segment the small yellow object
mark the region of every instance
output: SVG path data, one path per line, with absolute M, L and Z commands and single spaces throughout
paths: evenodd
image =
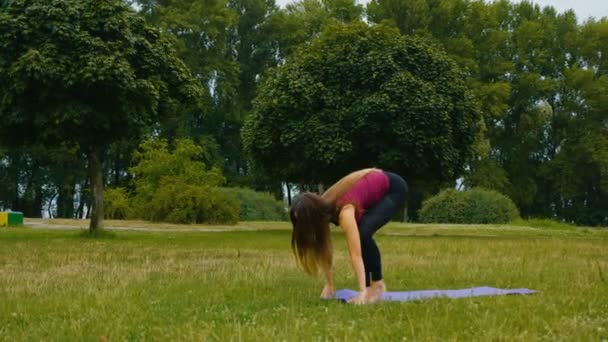
M 0 227 L 7 226 L 8 226 L 8 213 L 6 212 L 0 212 Z

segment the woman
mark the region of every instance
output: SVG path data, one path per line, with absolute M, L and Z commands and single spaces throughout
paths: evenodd
M 406 182 L 398 175 L 378 169 L 371 168 L 353 172 L 341 179 L 320 196 L 316 194 L 307 192 L 299 195 L 290 208 L 290 217 L 293 225 L 292 240 L 292 248 L 298 262 L 308 274 L 315 275 L 320 269 L 325 277 L 325 285 L 320 296 L 324 298 L 332 298 L 335 294 L 332 273 L 332 246 L 330 238 L 329 222 L 340 225 L 346 236 L 351 262 L 360 291 L 358 296 L 349 301 L 355 304 L 371 303 L 380 299 L 386 288 L 382 274 L 380 253 L 372 235 L 390 220 L 398 208 L 402 206 L 406 198 L 407 192 Z

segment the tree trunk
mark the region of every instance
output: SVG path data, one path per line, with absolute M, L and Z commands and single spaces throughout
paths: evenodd
M 83 218 L 84 206 L 85 200 L 84 200 L 82 191 L 81 190 L 79 197 L 79 204 L 77 209 L 75 213 L 75 218 L 79 219 Z
M 35 194 L 33 206 L 34 215 L 31 217 L 38 218 L 42 218 L 43 208 L 43 201 L 44 203 L 42 186 L 40 185 L 38 186 L 37 186 L 35 190 Z
M 75 182 L 71 176 L 68 176 L 60 182 L 58 195 L 57 200 L 57 217 L 62 218 L 74 218 L 74 204 L 75 186 Z
M 84 182 L 83 184 L 79 184 L 79 203 L 78 207 L 76 211 L 75 218 L 81 219 L 86 217 L 85 216 L 84 209 L 87 204 L 88 194 L 86 190 L 88 187 L 89 189 L 89 183 L 88 178 L 85 178 Z
M 12 203 L 11 203 L 9 208 L 8 209 L 15 211 L 19 210 L 21 201 L 20 202 L 19 189 L 20 185 L 19 180 L 19 176 L 16 171 L 14 179 L 14 190 Z
M 291 207 L 292 201 L 291 191 L 291 187 L 289 182 L 286 182 L 287 194 L 288 206 Z
M 55 217 L 57 217 L 53 215 L 53 202 L 58 195 L 56 194 L 55 194 L 51 196 L 49 200 L 47 210 L 48 218 L 51 219 Z
M 42 204 L 43 200 L 42 195 L 42 186 L 35 184 L 35 175 L 32 175 L 26 184 L 24 193 L 20 200 L 18 205 L 15 210 L 22 212 L 25 217 L 41 218 L 42 216 L 43 205 Z
M 90 234 L 94 232 L 98 229 L 103 229 L 104 206 L 103 203 L 103 177 L 102 173 L 103 169 L 99 157 L 99 151 L 97 147 L 94 146 L 89 149 L 87 157 L 88 157 L 89 174 L 91 195 L 92 209 L 89 230 Z
M 10 201 L 10 203 L 6 204 L 6 208 L 14 211 L 18 211 L 21 205 L 19 193 L 22 168 L 20 166 L 19 155 L 22 155 L 16 150 L 9 150 L 8 154 L 9 164 L 9 168 L 7 169 L 10 178 L 9 182 L 12 182 L 11 189 L 12 195 Z

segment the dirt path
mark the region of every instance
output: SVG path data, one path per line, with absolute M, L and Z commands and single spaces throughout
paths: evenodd
M 118 231 L 134 231 L 157 232 L 219 232 L 242 231 L 259 231 L 260 229 L 249 227 L 238 226 L 217 228 L 209 227 L 179 228 L 164 228 L 142 227 L 131 227 L 107 226 L 103 229 Z M 84 230 L 88 229 L 88 221 L 83 221 L 83 225 L 75 225 L 55 224 L 44 222 L 26 220 L 24 220 L 24 225 L 31 228 L 36 229 L 72 230 Z

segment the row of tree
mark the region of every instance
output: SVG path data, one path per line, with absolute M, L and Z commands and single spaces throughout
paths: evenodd
M 95 198 L 87 189 L 129 185 L 131 155 L 145 135 L 159 135 L 171 143 L 185 136 L 205 146 L 204 164 L 221 167 L 230 185 L 243 185 L 281 195 L 281 182 L 304 184 L 329 183 L 351 168 L 373 165 L 395 169 L 406 175 L 415 190 L 412 203 L 415 210 L 421 200 L 461 178 L 465 187 L 482 186 L 500 191 L 513 199 L 524 216 L 555 217 L 582 224 L 607 225 L 608 217 L 608 19 L 579 22 L 572 11 L 561 13 L 526 2 L 453 0 L 372 0 L 365 8 L 352 0 L 301 0 L 279 9 L 273 0 L 151 0 L 119 1 L 0 0 L 0 127 L 4 145 L 0 174 L 0 205 L 37 217 L 49 203 L 58 203 L 52 214 L 61 217 L 81 216 Z M 311 90 L 324 103 L 291 103 L 285 110 L 301 110 L 266 126 L 266 131 L 246 129 L 241 136 L 250 143 L 245 150 L 240 135 L 245 122 L 271 111 L 276 96 L 291 96 L 290 87 L 301 84 L 300 95 Z M 424 76 L 424 60 L 400 63 L 396 46 L 407 50 L 412 45 L 435 62 L 430 73 L 444 71 L 443 75 Z M 273 143 L 298 146 L 293 153 L 274 154 L 270 144 L 266 151 L 255 133 Z M 351 52 L 347 39 L 359 42 L 367 60 L 344 62 Z M 433 139 L 433 130 L 456 131 L 449 140 Z M 407 42 L 392 42 L 390 36 L 418 36 Z M 267 136 L 282 130 L 288 133 L 281 142 Z M 312 69 L 324 73 L 306 84 Z M 305 127 L 316 139 L 297 136 Z M 404 77 L 388 79 L 395 66 Z M 372 48 L 375 30 L 383 38 Z M 373 97 L 366 89 L 383 89 Z M 420 129 L 408 131 L 408 124 L 418 124 Z M 313 89 L 316 84 L 327 85 L 327 89 Z M 388 119 L 392 134 L 381 121 Z M 356 82 L 381 79 L 375 84 Z

